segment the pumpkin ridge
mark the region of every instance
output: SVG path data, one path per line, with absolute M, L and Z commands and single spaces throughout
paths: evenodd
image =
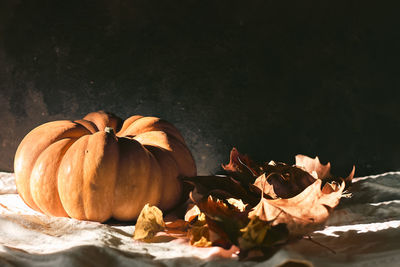
M 156 117 L 141 117 L 141 118 L 134 120 L 126 129 L 121 135 L 121 136 L 125 136 L 130 134 L 133 135 L 138 135 L 142 133 L 153 131 L 160 131 L 168 133 L 173 136 L 182 141 L 183 142 L 185 142 L 184 139 L 177 128 L 173 125 L 167 121 Z
M 113 132 L 111 133 L 104 131 L 95 134 L 88 138 L 88 145 L 89 149 L 94 143 L 96 145 L 91 149 L 96 149 L 96 152 L 102 153 L 94 172 L 93 176 L 88 176 L 89 180 L 83 181 L 87 182 L 86 186 L 93 190 L 93 194 L 85 194 L 90 198 L 85 201 L 86 206 L 85 211 L 87 215 L 86 219 L 98 221 L 105 221 L 111 218 L 112 214 L 115 187 L 116 183 L 119 158 L 118 150 L 119 150 L 116 138 Z M 87 153 L 85 164 L 91 159 Z M 103 142 L 100 147 L 99 139 Z M 87 165 L 86 164 L 84 170 L 88 170 Z M 93 153 L 97 156 L 100 153 Z M 91 161 L 88 166 L 92 166 Z
M 124 120 L 122 124 L 121 129 L 115 134 L 119 137 L 121 137 L 126 136 L 123 134 L 130 125 L 137 120 L 138 120 L 144 117 L 140 115 L 133 115 Z
M 76 138 L 63 138 L 51 144 L 41 153 L 36 161 L 32 170 L 30 182 L 31 190 L 33 199 L 40 210 L 49 215 L 58 216 L 65 216 L 67 215 L 59 197 L 58 186 L 58 173 L 62 158 L 71 145 L 78 139 Z M 42 164 L 49 160 L 49 157 L 51 161 L 55 159 L 52 164 L 45 164 L 46 170 L 41 173 L 36 172 L 41 170 L 37 164 Z M 43 189 L 45 194 L 37 194 L 37 190 L 33 190 L 31 188 L 35 189 L 35 184 Z M 53 168 L 53 174 L 49 172 L 48 167 Z M 59 155 L 50 155 L 55 152 L 59 152 Z M 67 143 L 60 147 L 59 146 L 67 141 Z M 49 200 L 50 193 L 52 196 Z M 45 201 L 42 204 L 41 201 Z
M 85 217 L 82 213 L 83 199 L 81 195 L 78 191 L 83 187 L 83 179 L 79 179 L 79 185 L 74 187 L 73 183 L 77 180 L 75 173 L 80 170 L 83 170 L 82 165 L 82 161 L 78 161 L 74 164 L 70 163 L 74 161 L 73 158 L 77 158 L 76 153 L 80 152 L 78 156 L 85 156 L 81 149 L 79 150 L 80 147 L 85 147 L 84 151 L 86 151 L 86 146 L 87 140 L 91 135 L 87 135 L 80 138 L 71 145 L 64 155 L 61 161 L 58 171 L 58 186 L 59 196 L 62 204 L 68 216 L 78 219 L 82 219 Z M 73 206 L 69 204 L 72 201 L 76 204 Z M 79 175 L 83 177 L 82 171 Z M 76 208 L 81 206 L 81 209 Z M 78 189 L 74 188 L 77 187 Z
M 87 169 L 86 169 L 88 158 L 85 154 L 89 151 L 88 150 L 89 137 L 86 141 L 84 146 L 83 161 L 82 166 L 83 164 L 83 170 L 81 182 L 81 188 L 85 188 L 87 173 Z M 88 214 L 87 207 L 88 205 L 86 200 L 85 199 L 83 194 L 80 194 L 79 197 L 81 200 L 83 207 L 84 219 L 88 218 Z M 97 128 L 97 125 L 96 126 Z
M 64 157 L 67 152 L 71 147 L 79 138 L 76 138 L 74 141 L 72 137 L 71 139 L 72 139 L 69 145 L 65 151 L 63 153 L 59 163 L 57 167 L 55 179 L 56 179 L 56 188 L 59 200 L 62 207 L 64 211 L 64 213 L 68 215 L 63 204 L 61 200 L 59 189 L 59 176 L 60 166 L 62 161 Z
M 134 139 L 125 137 L 119 137 L 118 140 L 120 158 L 118 163 L 117 182 L 114 190 L 113 217 L 120 220 L 135 220 L 143 206 L 149 202 L 153 205 L 158 204 L 159 200 L 157 194 L 159 196 L 161 188 L 156 187 L 160 182 L 160 168 L 158 163 L 148 149 L 139 142 Z M 151 186 L 152 190 L 147 194 L 141 193 L 149 189 Z
M 154 130 L 138 134 L 133 138 L 143 144 L 157 146 L 167 150 L 175 161 L 176 162 L 179 174 L 185 176 L 194 176 L 196 172 L 195 162 L 192 155 L 185 142 L 178 139 L 166 132 Z M 162 136 L 156 136 L 160 134 Z M 187 167 L 190 166 L 190 168 Z M 194 166 L 194 168 L 191 167 Z
M 29 207 L 40 212 L 43 212 L 36 204 L 32 196 L 30 185 L 30 181 L 33 168 L 41 153 L 50 145 L 62 139 L 70 137 L 80 136 L 79 131 L 85 129 L 69 120 L 62 120 L 60 121 L 49 122 L 35 128 L 25 136 L 18 147 L 14 161 L 14 169 L 16 180 L 17 189 L 23 200 Z M 35 143 L 33 150 L 30 145 L 31 141 Z M 52 129 L 53 124 L 56 128 L 49 132 L 48 128 Z M 46 139 L 40 138 L 47 135 Z M 52 138 L 47 137 L 52 134 L 53 134 Z M 69 126 L 65 126 L 64 124 L 69 124 Z M 39 144 L 37 140 L 42 141 Z
M 170 151 L 160 146 L 152 145 L 147 144 L 143 146 L 153 155 L 161 169 L 163 170 L 162 175 L 160 186 L 160 193 L 159 208 L 164 210 L 168 210 L 174 207 L 172 203 L 176 203 L 180 200 L 180 196 L 182 188 L 181 182 L 178 178 L 180 174 L 179 166 L 175 159 L 172 155 Z
M 153 153 L 146 148 L 145 148 L 149 153 L 150 158 L 152 162 L 149 177 L 152 179 L 147 181 L 150 186 L 158 186 L 154 193 L 152 195 L 153 197 L 147 201 L 145 201 L 151 204 L 149 205 L 157 205 L 160 203 L 161 197 L 161 191 L 163 190 L 162 185 L 163 176 L 161 166 L 156 157 Z
M 88 130 L 89 130 L 91 134 L 92 134 L 99 131 L 99 130 L 96 125 L 96 123 L 95 125 L 92 121 L 81 119 L 79 120 L 75 120 L 74 122 L 82 126 Z

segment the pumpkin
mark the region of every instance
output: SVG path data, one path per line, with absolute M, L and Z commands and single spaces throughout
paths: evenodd
M 18 193 L 28 206 L 47 215 L 69 217 L 84 220 L 103 222 L 111 218 L 123 221 L 136 220 L 144 204 L 156 205 L 163 210 L 168 210 L 174 207 L 181 199 L 182 187 L 179 176 L 196 176 L 196 168 L 194 160 L 182 136 L 174 126 L 166 121 L 156 117 L 133 116 L 123 121 L 113 114 L 101 111 L 89 113 L 82 119 L 74 121 L 66 120 L 49 122 L 39 126 L 26 135 L 17 149 L 14 161 L 14 169 Z

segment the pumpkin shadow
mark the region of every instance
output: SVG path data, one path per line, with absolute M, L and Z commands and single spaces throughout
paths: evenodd
M 113 218 L 112 218 L 104 222 L 103 223 L 103 224 L 111 226 L 131 226 L 136 224 L 136 220 L 128 221 L 120 221 Z

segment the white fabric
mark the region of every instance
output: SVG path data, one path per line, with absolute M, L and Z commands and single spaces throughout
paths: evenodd
M 132 239 L 134 225 L 113 225 L 82 221 L 66 218 L 49 217 L 36 212 L 26 206 L 16 192 L 13 174 L 0 172 L 0 266 L 156 266 L 160 265 L 171 266 L 215 266 L 277 266 L 288 260 L 312 264 L 316 266 L 400 266 L 400 172 L 392 172 L 373 176 L 356 178 L 352 188 L 353 196 L 349 199 L 342 199 L 340 204 L 332 214 L 325 229 L 312 233 L 312 239 L 329 248 L 325 248 L 305 239 L 287 245 L 281 249 L 268 260 L 260 263 L 254 262 L 241 262 L 236 259 L 227 259 L 220 256 L 231 256 L 231 252 L 218 249 L 205 249 L 195 248 L 176 240 L 162 239 L 159 243 L 143 243 Z M 336 254 L 329 251 L 334 250 Z

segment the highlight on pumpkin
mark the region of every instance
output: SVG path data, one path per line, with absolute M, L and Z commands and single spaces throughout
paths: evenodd
M 83 119 L 73 121 L 65 120 L 49 122 L 39 126 L 28 133 L 21 142 L 16 152 L 14 163 L 14 168 L 18 192 L 27 205 L 36 210 L 48 215 L 70 217 L 82 220 L 103 222 L 111 218 L 124 221 L 136 220 L 144 204 L 157 205 L 162 211 L 170 210 L 181 201 L 182 186 L 179 176 L 192 177 L 196 175 L 195 161 L 182 136 L 178 129 L 170 123 L 157 117 L 147 117 L 135 115 L 123 120 L 113 114 L 102 111 L 88 113 Z

